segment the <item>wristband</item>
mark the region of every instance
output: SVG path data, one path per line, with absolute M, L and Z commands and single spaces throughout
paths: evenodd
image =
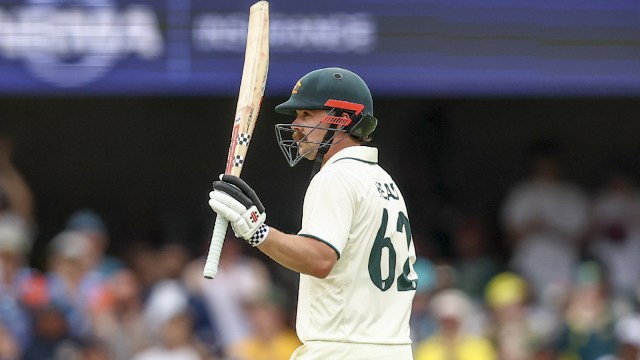
M 250 238 L 245 240 L 253 247 L 255 247 L 261 244 L 267 237 L 270 229 L 269 226 L 263 223 Z

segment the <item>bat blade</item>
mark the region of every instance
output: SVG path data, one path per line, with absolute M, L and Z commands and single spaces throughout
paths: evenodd
M 247 36 L 247 41 L 242 75 L 226 165 L 225 174 L 240 176 L 255 127 L 264 94 L 268 72 L 269 58 L 269 2 L 264 0 L 257 2 L 250 7 Z M 218 215 L 214 228 L 208 255 L 203 272 L 205 278 L 214 278 L 217 273 L 219 259 L 228 225 L 226 220 Z

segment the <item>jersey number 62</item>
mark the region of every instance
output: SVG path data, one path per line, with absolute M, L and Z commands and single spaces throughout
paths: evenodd
M 396 251 L 391 239 L 385 235 L 389 219 L 388 209 L 384 208 L 381 224 L 376 236 L 369 258 L 368 266 L 370 278 L 375 286 L 382 291 L 387 291 L 394 283 L 396 279 L 395 269 L 396 267 Z M 413 271 L 408 255 L 404 262 L 402 273 L 397 278 L 397 282 L 396 286 L 398 291 L 405 291 L 416 290 L 417 284 L 417 279 L 409 279 L 409 276 Z M 408 217 L 402 212 L 399 211 L 396 229 L 399 233 L 403 233 L 406 237 L 406 246 L 410 249 L 412 238 L 410 226 Z M 382 257 L 386 247 L 388 254 L 388 271 L 386 271 L 387 277 L 383 279 L 382 264 Z

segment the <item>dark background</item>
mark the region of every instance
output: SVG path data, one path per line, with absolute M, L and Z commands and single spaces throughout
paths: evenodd
M 0 98 L 0 131 L 14 140 L 14 160 L 35 193 L 39 228 L 33 261 L 41 267 L 47 242 L 62 229 L 68 216 L 78 208 L 91 207 L 104 216 L 111 233 L 111 252 L 121 256 L 134 241 L 147 240 L 157 245 L 170 241 L 187 243 L 195 254 L 201 254 L 210 237 L 213 215 L 207 204 L 209 185 L 224 168 L 236 98 L 184 97 L 126 97 L 36 98 Z M 454 221 L 464 214 L 479 214 L 487 218 L 493 230 L 495 250 L 501 251 L 501 238 L 496 216 L 506 191 L 526 173 L 525 150 L 529 143 L 542 137 L 553 137 L 564 144 L 566 176 L 591 192 L 597 188 L 602 163 L 612 156 L 629 155 L 637 166 L 640 153 L 640 101 L 636 98 L 384 98 L 375 99 L 375 112 L 380 121 L 372 144 L 380 148 L 380 162 L 396 179 L 407 200 L 414 236 L 447 253 L 447 232 Z M 301 215 L 301 206 L 311 167 L 306 161 L 293 168 L 288 167 L 276 143 L 273 124 L 290 120 L 274 113 L 273 107 L 286 98 L 266 96 L 242 177 L 254 187 L 267 208 L 268 223 L 289 232 L 297 232 Z

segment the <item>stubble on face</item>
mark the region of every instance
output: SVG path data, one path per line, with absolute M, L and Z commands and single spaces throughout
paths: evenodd
M 325 127 L 319 120 L 327 114 L 322 111 L 313 110 L 314 116 L 319 122 L 310 121 L 305 124 L 305 127 L 299 130 L 295 130 L 292 135 L 292 139 L 298 144 L 298 154 L 309 160 L 314 160 L 317 155 L 320 143 L 324 137 L 324 133 Z M 305 116 L 303 114 L 298 113 L 298 116 Z
M 309 142 L 308 142 L 306 138 L 308 134 L 306 135 L 301 132 L 297 131 L 292 134 L 292 138 L 297 142 L 299 155 L 303 155 L 306 159 L 311 160 L 315 159 L 317 151 L 311 150 L 313 146 L 317 145 Z

